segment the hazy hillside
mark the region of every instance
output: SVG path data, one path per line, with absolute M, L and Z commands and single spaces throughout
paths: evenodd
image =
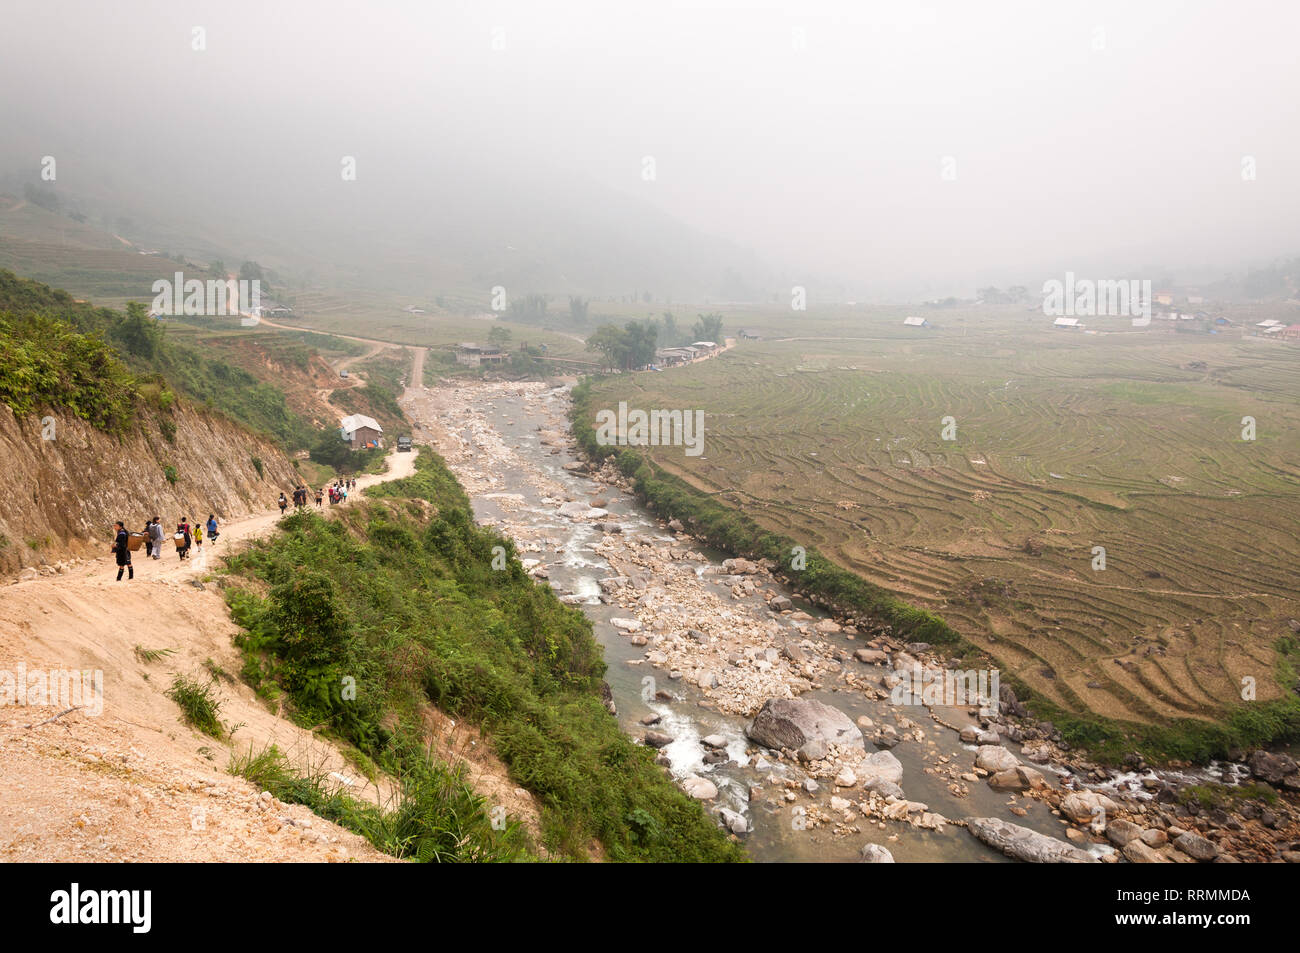
M 149 156 L 135 163 L 106 151 L 88 156 L 76 181 L 33 184 L 14 153 L 0 148 L 0 192 L 11 196 L 0 208 L 0 264 L 56 281 L 58 253 L 49 246 L 68 245 L 106 255 L 138 253 L 110 237 L 117 234 L 145 250 L 168 252 L 203 262 L 257 260 L 292 287 L 428 299 L 449 294 L 488 307 L 493 286 L 502 285 L 512 293 L 619 295 L 649 292 L 657 298 L 758 298 L 771 280 L 770 270 L 749 251 L 699 231 L 631 195 L 603 187 L 576 174 L 483 156 L 422 156 L 415 168 L 396 150 L 359 161 L 356 181 L 343 181 L 338 163 L 306 170 L 289 163 L 289 153 L 272 148 L 245 159 L 258 167 L 225 177 L 219 167 L 200 182 L 176 177 L 179 163 L 161 163 Z M 86 228 L 62 215 L 42 215 L 31 196 L 55 210 L 84 218 Z M 23 250 L 10 244 L 16 239 L 41 245 Z

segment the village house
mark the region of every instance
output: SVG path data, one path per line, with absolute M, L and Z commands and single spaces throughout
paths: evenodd
M 762 339 L 761 332 L 751 328 L 741 328 L 738 332 L 741 339 L 750 340 L 758 341 Z
M 1054 327 L 1066 329 L 1082 329 L 1083 325 L 1078 317 L 1057 317 L 1054 322 Z
M 693 342 L 690 346 L 697 352 L 697 356 L 710 356 L 716 353 L 718 349 L 718 345 L 714 342 L 708 341 L 700 341 L 698 342 Z
M 483 346 L 470 342 L 464 342 L 457 346 L 456 355 L 456 362 L 466 366 L 497 365 L 504 364 L 510 355 L 497 346 Z
M 373 418 L 359 414 L 355 414 L 340 419 L 340 436 L 354 450 L 381 446 L 382 428 Z
M 656 350 L 655 355 L 656 364 L 663 366 L 672 366 L 690 362 L 699 355 L 694 347 L 669 347 Z
M 918 327 L 927 328 L 930 326 L 928 321 L 924 317 L 914 316 L 909 316 L 904 318 L 903 325 L 911 327 Z

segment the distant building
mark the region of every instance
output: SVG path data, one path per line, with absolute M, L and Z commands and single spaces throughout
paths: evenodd
M 457 346 L 456 355 L 456 362 L 465 366 L 498 365 L 505 363 L 509 355 L 499 347 L 493 346 L 481 346 L 471 342 L 464 342 Z
M 761 332 L 751 328 L 742 328 L 737 332 L 742 339 L 751 340 L 762 340 Z
M 1300 341 L 1300 324 L 1295 324 L 1286 327 L 1281 336 L 1287 340 Z
M 1057 317 L 1054 322 L 1054 326 L 1058 328 L 1075 329 L 1081 329 L 1083 326 L 1078 317 Z
M 1165 306 L 1172 306 L 1174 302 L 1174 295 L 1169 292 L 1157 292 L 1154 296 L 1155 303 Z
M 672 366 L 693 361 L 700 353 L 693 347 L 671 347 L 658 349 L 655 353 L 656 363 L 663 366 Z
M 712 355 L 718 350 L 718 346 L 715 342 L 707 341 L 701 341 L 697 342 L 693 342 L 690 346 L 697 351 L 699 355 Z
M 1187 300 L 1188 305 L 1198 305 L 1204 303 L 1204 299 L 1202 296 L 1188 295 L 1186 300 Z
M 903 325 L 907 326 L 914 327 L 929 327 L 929 323 L 924 317 L 914 316 L 909 316 L 904 319 Z
M 381 446 L 382 428 L 373 418 L 359 414 L 355 414 L 340 419 L 340 431 L 341 439 L 350 444 L 353 450 Z

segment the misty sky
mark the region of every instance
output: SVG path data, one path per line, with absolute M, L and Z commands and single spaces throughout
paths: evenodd
M 516 166 L 537 190 L 553 175 L 588 177 L 758 253 L 784 278 L 835 275 L 875 296 L 957 292 L 1073 271 L 1102 277 L 1164 267 L 1204 266 L 1213 274 L 1300 251 L 1300 5 L 1292 3 L 1088 3 L 651 2 L 274 3 L 7 0 L 0 42 L 0 157 L 9 173 L 29 155 L 34 176 L 41 154 L 61 155 L 60 181 L 129 179 L 143 171 L 189 183 L 274 190 L 281 181 L 315 180 L 332 189 L 341 155 L 356 155 L 359 176 L 417 177 L 464 165 Z M 463 200 L 490 210 L 509 199 L 475 183 Z M 1243 182 L 1242 157 L 1254 156 L 1258 178 Z M 642 180 L 644 156 L 655 157 L 655 181 Z M 206 30 L 206 50 L 191 49 L 195 26 Z M 944 157 L 953 157 L 956 180 L 942 178 Z M 458 191 L 455 181 L 419 185 Z

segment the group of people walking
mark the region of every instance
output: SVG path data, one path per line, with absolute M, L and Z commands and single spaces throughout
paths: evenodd
M 350 491 L 355 488 L 356 483 L 355 479 L 348 479 L 344 480 L 336 480 L 335 483 L 328 487 L 328 494 L 331 505 L 338 503 L 346 502 Z M 318 492 L 316 502 L 319 508 L 322 503 L 322 496 Z
M 356 488 L 356 479 L 339 479 L 327 487 L 315 490 L 314 496 L 316 507 L 321 508 L 327 496 L 331 505 L 346 502 L 350 491 Z M 281 514 L 285 513 L 291 501 L 296 510 L 308 505 L 312 492 L 304 484 L 292 489 L 291 498 L 281 492 L 277 501 Z
M 135 578 L 131 555 L 133 549 L 145 545 L 145 556 L 160 560 L 162 548 L 167 536 L 158 515 L 147 520 L 143 532 L 129 533 L 122 521 L 115 522 L 115 540 L 110 551 L 115 557 L 117 568 L 117 580 L 121 581 L 125 572 L 129 580 Z M 200 552 L 205 539 L 214 544 L 219 535 L 218 524 L 214 514 L 210 513 L 205 524 L 191 523 L 189 517 L 182 518 L 172 536 L 180 559 L 189 559 L 191 547 L 199 547 Z M 320 508 L 327 494 L 331 505 L 346 502 L 349 492 L 356 487 L 356 479 L 339 479 L 326 488 L 315 490 L 315 504 Z M 304 484 L 292 490 L 292 500 L 294 507 L 300 509 L 308 504 L 311 492 Z M 290 501 L 282 491 L 277 502 L 282 515 L 286 510 Z
M 134 579 L 134 569 L 131 557 L 133 535 L 137 537 L 135 548 L 145 545 L 145 556 L 160 560 L 163 545 L 167 536 L 159 516 L 148 518 L 142 532 L 134 534 L 128 532 L 122 520 L 115 523 L 115 541 L 110 551 L 115 557 L 117 568 L 117 581 L 121 581 L 125 571 L 128 579 Z M 205 536 L 214 544 L 219 535 L 218 524 L 214 514 L 210 514 L 205 524 L 191 523 L 188 515 L 179 521 L 172 536 L 180 559 L 187 559 L 193 546 L 202 547 Z

